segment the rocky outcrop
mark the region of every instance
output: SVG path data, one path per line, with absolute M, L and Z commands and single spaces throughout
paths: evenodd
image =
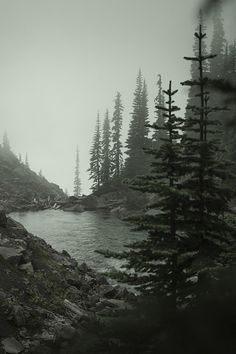
M 9 217 L 6 222 L 0 225 L 0 349 L 0 353 L 40 353 L 45 352 L 47 348 L 56 343 L 63 343 L 64 352 L 69 353 L 67 346 L 74 337 L 78 338 L 83 334 L 84 326 L 98 318 L 103 318 L 112 312 L 127 307 L 127 300 L 135 298 L 127 290 L 115 285 L 111 285 L 103 275 L 98 274 L 85 264 L 80 265 L 64 250 L 61 254 L 55 250 L 43 240 L 31 234 L 20 224 Z
M 0 146 L 0 204 L 6 211 L 27 210 L 39 210 L 53 204 L 56 200 L 65 198 L 65 194 L 63 192 L 56 184 L 48 182 L 44 177 L 38 175 L 23 163 L 19 161 L 17 157 L 10 151 L 5 149 Z

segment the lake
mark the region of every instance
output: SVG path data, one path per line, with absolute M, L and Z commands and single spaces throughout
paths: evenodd
M 54 248 L 59 251 L 65 250 L 80 263 L 85 262 L 90 266 L 97 270 L 102 272 L 112 267 L 119 267 L 121 264 L 120 260 L 108 259 L 94 251 L 98 249 L 107 249 L 111 251 L 120 251 L 124 249 L 124 245 L 136 240 L 143 239 L 144 233 L 131 231 L 131 226 L 106 212 L 92 212 L 90 211 L 81 213 L 65 212 L 61 210 L 50 210 L 52 209 L 35 212 L 17 212 L 11 213 L 11 217 L 23 224 L 26 229 L 31 233 L 42 238 Z

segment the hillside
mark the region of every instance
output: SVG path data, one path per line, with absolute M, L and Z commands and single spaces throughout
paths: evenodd
M 49 196 L 51 202 L 65 197 L 65 195 L 58 185 L 49 182 L 43 177 L 38 175 L 18 159 L 10 150 L 0 147 L 0 206 L 5 208 L 8 211 L 27 208 L 39 207 L 44 205 Z M 32 201 L 35 199 L 38 201 L 38 205 Z

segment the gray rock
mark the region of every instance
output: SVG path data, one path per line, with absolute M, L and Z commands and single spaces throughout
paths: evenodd
M 65 307 L 69 310 L 75 314 L 79 317 L 84 317 L 84 316 L 86 317 L 87 316 L 86 312 L 75 304 L 66 299 L 65 298 L 64 303 Z
M 18 262 L 19 261 L 22 255 L 23 249 L 21 248 L 5 247 L 0 247 L 0 256 L 1 256 L 6 260 L 7 260 L 11 258 L 17 258 Z
M 24 309 L 22 306 L 16 305 L 13 307 L 13 311 L 12 313 L 15 324 L 19 327 L 25 326 L 26 322 L 25 314 Z
M 9 337 L 3 340 L 2 339 L 2 344 L 4 349 L 6 353 L 12 354 L 16 354 L 21 353 L 24 349 L 23 345 L 17 340 L 13 337 Z
M 10 217 L 8 217 L 7 222 L 8 225 L 18 231 L 23 235 L 27 235 L 28 233 L 28 232 L 22 224 L 16 221 Z
M 24 271 L 26 271 L 28 273 L 33 273 L 34 271 L 33 267 L 31 262 L 30 262 L 23 264 L 19 265 L 18 269 Z

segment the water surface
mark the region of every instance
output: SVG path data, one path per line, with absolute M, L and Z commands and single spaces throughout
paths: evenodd
M 111 259 L 107 259 L 94 251 L 97 249 L 108 249 L 112 251 L 121 251 L 126 244 L 144 237 L 143 233 L 131 231 L 130 225 L 107 213 L 103 212 L 85 212 L 81 213 L 65 212 L 58 210 L 45 210 L 36 212 L 17 212 L 11 213 L 11 217 L 23 224 L 29 232 L 42 238 L 53 247 L 59 251 L 65 250 L 69 252 L 71 256 L 77 259 L 79 263 L 85 262 L 89 265 L 98 270 L 103 271 L 113 266 L 120 266 L 120 261 Z

